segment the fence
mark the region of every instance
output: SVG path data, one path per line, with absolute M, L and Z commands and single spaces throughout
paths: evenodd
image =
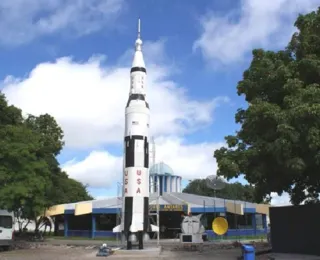
M 272 250 L 277 253 L 292 253 L 303 254 L 320 255 L 320 241 L 319 237 L 320 227 L 320 204 L 312 204 L 310 205 L 291 206 L 281 207 L 271 207 L 270 210 L 271 236 Z

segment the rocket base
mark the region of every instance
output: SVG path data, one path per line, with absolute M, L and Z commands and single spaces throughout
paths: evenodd
M 140 231 L 133 233 L 129 231 L 121 231 L 121 225 L 117 225 L 113 230 L 114 233 L 121 233 L 124 235 L 126 242 L 126 248 L 127 250 L 131 250 L 133 246 L 133 244 L 130 238 L 131 235 L 134 235 L 137 239 L 139 251 L 140 250 L 144 249 L 144 235 L 147 235 L 147 241 L 148 240 L 150 239 L 148 233 L 149 232 L 141 231 Z M 148 226 L 150 226 L 149 229 L 153 232 L 159 232 L 159 227 L 151 224 Z
M 140 231 L 136 233 L 138 241 L 138 246 L 139 250 L 142 250 L 143 248 L 143 233 L 144 232 Z M 127 250 L 131 250 L 132 248 L 132 242 L 130 240 L 130 235 L 133 233 L 129 232 L 128 232 L 126 236 L 127 244 Z
M 144 232 L 140 231 L 135 234 L 137 236 L 138 244 L 138 249 L 141 250 L 144 248 L 143 243 L 143 233 Z M 127 245 L 126 248 L 127 250 L 131 250 L 133 245 L 132 241 L 130 241 L 130 235 L 135 233 L 128 232 L 126 236 Z
M 138 245 L 139 250 L 143 249 L 143 232 L 138 232 L 138 239 L 139 247 Z

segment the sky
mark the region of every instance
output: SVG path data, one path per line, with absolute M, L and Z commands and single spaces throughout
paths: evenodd
M 243 97 L 239 97 L 236 92 L 237 82 L 241 80 L 243 71 L 250 66 L 252 48 L 275 50 L 284 48 L 295 31 L 294 22 L 298 14 L 313 11 L 320 5 L 320 0 L 205 0 L 199 1 L 165 0 L 0 0 L 0 87 L 10 103 L 20 107 L 24 114 L 38 115 L 48 113 L 55 117 L 64 132 L 65 147 L 59 157 L 60 165 L 70 176 L 89 186 L 90 193 L 96 198 L 100 198 L 117 195 L 118 185 L 122 178 L 122 164 L 124 124 L 124 111 L 129 92 L 130 71 L 137 32 L 137 21 L 140 16 L 144 56 L 147 69 L 147 97 L 151 112 L 151 134 L 156 140 L 156 162 L 164 162 L 171 166 L 176 174 L 182 176 L 184 185 L 194 178 L 204 178 L 217 172 L 217 165 L 213 157 L 213 152 L 224 145 L 224 136 L 235 133 L 239 126 L 235 124 L 234 116 L 238 108 L 247 107 Z M 273 194 L 272 204 L 288 204 L 288 195 Z

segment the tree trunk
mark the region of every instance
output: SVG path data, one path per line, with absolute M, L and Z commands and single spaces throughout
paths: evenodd
M 30 224 L 30 220 L 28 220 L 24 227 L 23 226 L 22 230 L 26 229 L 29 224 Z M 22 226 L 22 221 L 21 224 Z
M 41 217 L 38 222 L 37 218 L 35 216 L 34 220 L 35 224 L 35 233 L 38 233 L 39 231 L 39 222 L 41 220 Z

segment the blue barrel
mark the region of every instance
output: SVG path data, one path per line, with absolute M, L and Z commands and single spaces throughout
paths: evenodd
M 255 249 L 253 245 L 245 244 L 243 245 L 242 246 L 242 256 L 243 260 L 255 260 Z

